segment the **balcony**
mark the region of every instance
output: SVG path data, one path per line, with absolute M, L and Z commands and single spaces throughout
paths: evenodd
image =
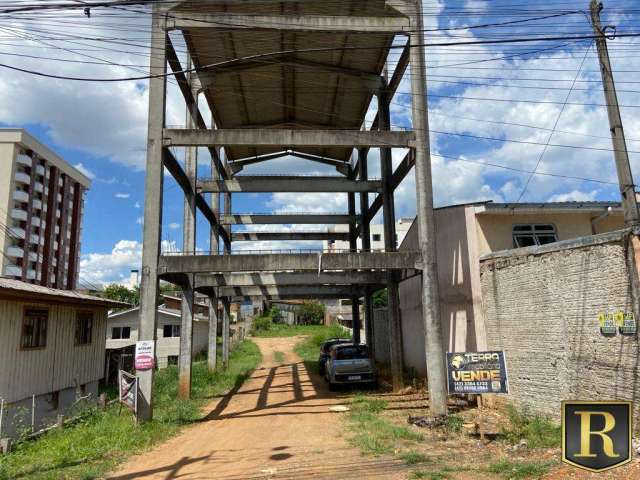
M 27 277 L 26 275 L 27 280 L 31 280 L 36 279 L 36 271 L 32 269 L 29 269 L 27 272 Z
M 16 158 L 16 162 L 23 165 L 30 167 L 32 166 L 32 158 L 27 155 L 22 154 L 18 154 Z
M 31 219 L 31 225 L 36 227 L 40 227 L 42 222 L 40 218 L 38 216 L 34 215 L 33 215 Z
M 15 192 L 14 190 L 13 196 L 14 200 L 25 203 L 29 201 L 29 197 L 28 193 L 20 190 L 16 190 Z
M 36 170 L 36 174 L 44 176 L 45 174 L 45 170 L 44 166 L 40 165 L 37 165 Z
M 21 277 L 22 273 L 22 268 L 14 265 L 8 265 L 6 266 L 5 267 L 4 274 L 5 276 L 16 277 Z
M 30 243 L 35 244 L 39 244 L 40 239 L 38 235 L 32 234 L 30 236 Z
M 22 183 L 29 185 L 30 185 L 31 181 L 31 179 L 29 175 L 23 172 L 16 172 L 15 177 L 16 181 Z
M 21 209 L 19 209 L 14 208 L 11 212 L 11 217 L 14 219 L 25 221 L 27 220 L 27 212 Z
M 42 201 L 38 199 L 34 199 L 33 202 L 33 206 L 34 210 L 41 210 L 42 208 Z
M 24 254 L 24 252 L 23 248 L 16 246 L 11 246 L 7 248 L 7 256 L 13 258 L 23 258 Z
M 38 252 L 29 252 L 29 254 L 28 258 L 30 262 L 37 262 L 39 258 Z
M 44 185 L 40 182 L 36 182 L 34 185 L 34 190 L 37 192 L 42 193 L 44 190 Z
M 9 229 L 9 235 L 17 239 L 25 239 L 25 234 L 26 234 L 24 229 L 17 227 L 12 227 L 10 228 Z

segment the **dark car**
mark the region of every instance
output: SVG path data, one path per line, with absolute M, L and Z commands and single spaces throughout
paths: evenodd
M 330 348 L 335 345 L 345 343 L 350 343 L 352 340 L 345 338 L 331 338 L 322 343 L 320 347 L 320 353 L 318 361 L 318 367 L 320 375 L 325 375 L 325 365 L 328 358 Z
M 337 344 L 330 348 L 328 358 L 325 365 L 325 378 L 328 382 L 331 389 L 340 384 L 360 384 L 364 383 L 374 385 L 376 384 L 377 380 L 374 362 L 371 357 L 369 348 L 365 345 L 343 344 Z

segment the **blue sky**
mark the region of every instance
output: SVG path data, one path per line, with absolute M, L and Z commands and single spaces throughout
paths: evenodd
M 534 170 L 546 142 L 587 148 L 547 147 L 537 171 L 615 183 L 616 179 L 604 107 L 592 105 L 604 103 L 594 51 L 588 42 L 565 45 L 558 43 L 428 49 L 430 124 L 432 136 L 435 201 L 437 206 L 474 200 L 517 201 L 530 175 L 507 169 Z M 24 128 L 93 178 L 87 198 L 82 241 L 81 275 L 87 282 L 98 284 L 124 280 L 139 263 L 144 197 L 144 168 L 146 133 L 146 83 L 95 84 L 46 80 L 4 70 L 0 77 L 0 126 Z M 78 35 L 111 33 L 112 20 L 102 22 L 97 11 L 90 21 L 65 12 L 60 23 L 9 21 L 10 31 L 0 31 L 1 62 L 57 74 L 107 76 L 131 76 L 131 69 L 39 60 L 3 55 L 26 54 L 72 59 L 85 58 L 66 52 L 47 50 L 41 41 L 18 39 L 19 32 L 35 35 L 60 34 L 65 23 L 75 26 Z M 622 105 L 624 122 L 630 151 L 640 151 L 640 107 L 640 89 L 636 83 L 640 69 L 640 40 L 627 38 L 611 42 L 612 60 Z M 424 2 L 428 28 L 453 28 L 523 18 L 504 14 L 509 5 L 523 5 L 520 0 Z M 345 211 L 347 195 L 320 194 L 234 195 L 233 212 L 304 211 Z M 504 28 L 441 31 L 428 34 L 427 42 L 479 39 L 499 35 L 590 33 L 583 13 Z M 609 184 L 533 175 L 523 201 L 592 200 L 617 200 L 617 186 Z M 103 59 L 142 66 L 148 63 L 145 42 L 148 16 L 121 20 L 136 34 L 140 48 L 99 50 L 101 43 L 84 41 Z M 182 197 L 175 182 L 168 177 L 165 184 L 163 240 L 180 248 L 182 235 Z M 637 13 L 625 14 L 624 9 L 635 5 L 634 1 L 618 1 L 603 13 L 604 22 L 617 24 L 619 32 L 640 31 Z M 391 107 L 393 127 L 410 127 L 409 77 L 404 79 Z M 396 192 L 397 217 L 415 215 L 414 177 L 409 176 Z M 169 86 L 167 125 L 184 125 L 184 107 L 175 86 Z M 245 169 L 242 173 L 285 173 L 292 159 L 287 158 Z M 296 159 L 304 174 L 335 174 L 334 170 Z M 198 248 L 208 249 L 206 225 L 199 220 Z M 489 62 L 468 63 L 552 47 L 556 49 Z M 201 176 L 208 176 L 208 155 L 199 151 Z M 562 9 L 585 8 L 587 1 L 562 1 Z M 631 153 L 634 177 L 640 176 L 640 154 Z M 273 248 L 294 246 L 290 243 L 256 244 L 247 248 Z M 379 171 L 376 151 L 370 161 L 371 175 Z M 478 139 L 470 136 L 512 140 L 507 142 Z M 401 150 L 394 155 L 396 163 L 404 156 Z M 466 15 L 453 14 L 464 7 Z M 392 69 L 397 52 L 389 60 Z M 481 165 L 486 162 L 506 168 Z M 557 120 L 556 132 L 549 136 Z

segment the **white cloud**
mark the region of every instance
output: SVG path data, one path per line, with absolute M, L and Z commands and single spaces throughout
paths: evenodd
M 130 198 L 130 194 L 128 193 L 116 193 L 114 196 L 119 199 L 126 199 Z
M 174 223 L 170 223 L 168 226 L 170 229 L 175 230 L 179 229 L 181 227 L 180 223 L 178 223 L 172 222 Z
M 120 283 L 127 284 L 129 280 L 130 269 L 140 269 L 142 254 L 142 243 L 134 240 L 121 240 L 116 243 L 111 252 L 107 253 L 89 253 L 81 256 L 80 265 L 80 282 L 90 283 L 91 285 L 101 286 L 112 283 Z M 162 241 L 162 251 L 175 251 L 176 247 L 174 242 Z
M 140 209 L 141 207 L 141 205 L 137 200 L 134 205 L 134 206 L 136 209 Z
M 550 202 L 557 202 L 580 201 L 594 201 L 599 191 L 595 190 L 588 192 L 584 192 L 575 190 L 571 192 L 553 195 L 549 199 Z
M 96 177 L 96 175 L 81 163 L 78 163 L 73 166 L 78 170 L 84 175 L 91 180 L 94 180 Z
M 136 223 L 140 225 L 143 225 L 144 223 L 144 218 L 143 216 L 139 216 L 136 220 Z

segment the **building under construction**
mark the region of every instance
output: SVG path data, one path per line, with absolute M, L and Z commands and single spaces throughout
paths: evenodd
M 373 340 L 371 292 L 385 286 L 389 294 L 389 345 L 394 388 L 402 383 L 402 359 L 398 307 L 398 280 L 422 273 L 422 301 L 432 414 L 446 414 L 444 359 L 439 320 L 426 91 L 424 32 L 420 0 L 279 1 L 266 0 L 157 2 L 153 9 L 143 261 L 141 284 L 140 340 L 153 340 L 156 330 L 156 300 L 160 278 L 183 288 L 180 370 L 180 396 L 189 396 L 191 372 L 191 336 L 194 291 L 223 302 L 223 363 L 228 362 L 229 304 L 234 298 L 257 297 L 276 300 L 296 298 L 352 298 L 355 341 L 359 341 L 359 302 L 364 302 L 366 341 Z M 244 214 L 231 211 L 233 193 L 334 192 L 348 197 L 348 210 L 337 214 Z M 185 198 L 184 245 L 180 253 L 160 254 L 163 171 L 165 167 L 181 187 Z M 416 251 L 396 251 L 393 191 L 415 167 L 419 242 Z M 327 252 L 232 252 L 232 243 L 253 240 L 349 240 L 349 250 Z M 409 68 L 412 100 L 412 130 L 391 128 L 390 102 Z M 177 81 L 189 112 L 187 128 L 169 129 L 165 123 L 167 80 Z M 287 156 L 291 158 L 288 176 L 253 176 L 240 174 L 245 166 Z M 152 418 L 152 370 L 139 372 L 141 398 L 139 414 L 142 420 Z M 211 229 L 210 252 L 195 251 L 195 215 L 204 215 Z M 379 210 L 383 210 L 385 249 L 371 250 L 370 223 Z M 297 176 L 299 162 L 311 161 L 335 167 L 335 176 Z M 211 172 L 197 175 L 197 148 L 207 148 L 211 156 Z M 277 231 L 280 225 L 318 224 L 317 231 Z M 368 175 L 369 156 L 380 162 L 381 179 L 372 179 Z M 246 224 L 273 224 L 270 232 L 239 231 Z M 209 351 L 210 367 L 215 368 L 215 328 L 211 328 Z M 405 149 L 406 155 L 395 169 L 391 166 L 393 148 Z M 211 122 L 204 118 L 197 104 L 202 94 L 212 114 Z M 184 167 L 170 150 L 174 147 L 186 149 Z M 326 225 L 349 225 L 347 232 L 321 230 Z M 364 120 L 371 108 L 378 109 L 373 122 Z M 212 307 L 211 318 L 215 321 L 216 309 Z

